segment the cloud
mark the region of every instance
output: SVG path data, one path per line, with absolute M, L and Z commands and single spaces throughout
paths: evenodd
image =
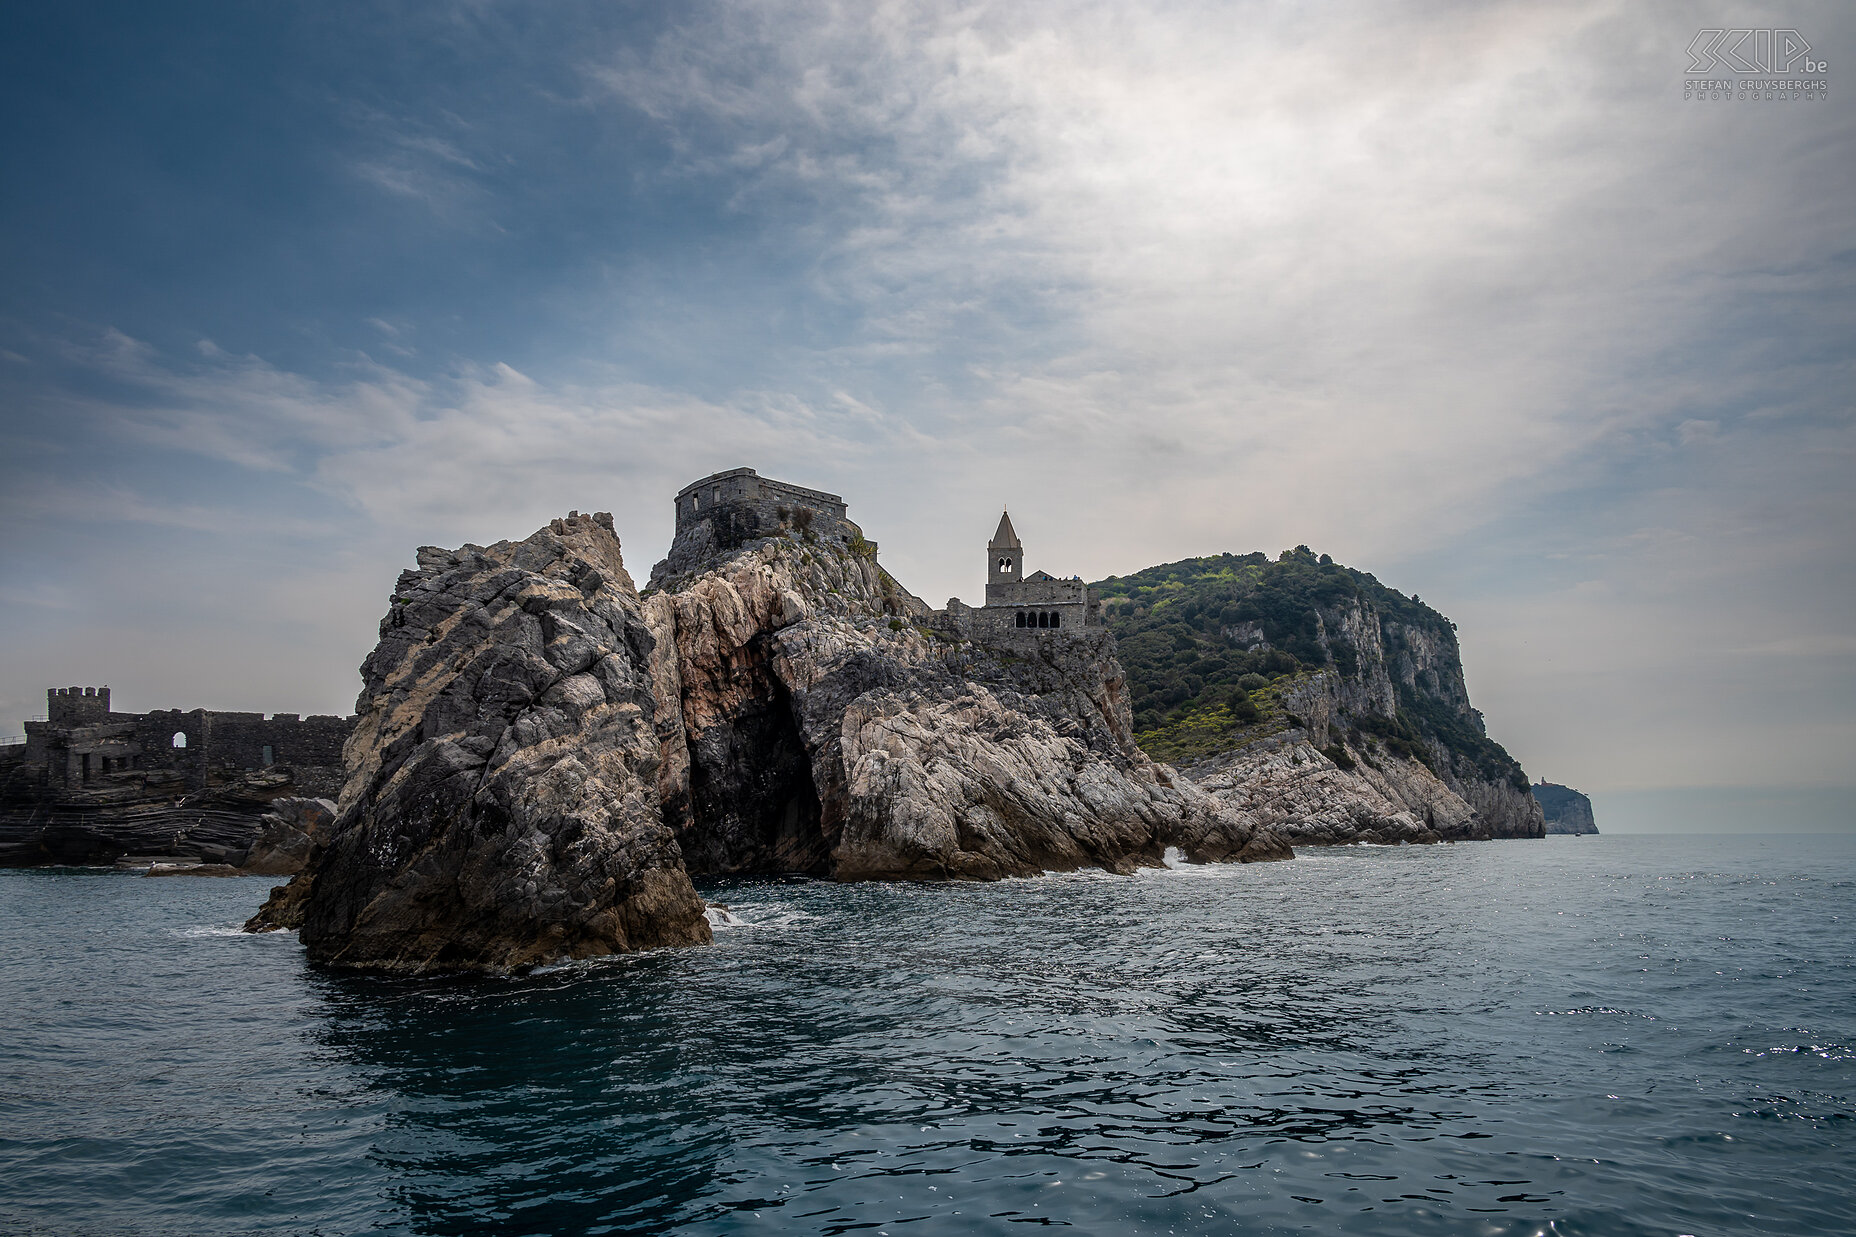
M 339 382 L 319 381 L 280 369 L 256 356 L 230 356 L 209 341 L 201 341 L 201 362 L 183 369 L 160 357 L 150 345 L 110 327 L 95 344 L 66 346 L 66 355 L 120 386 L 119 396 L 73 398 L 72 405 L 148 445 L 208 457 L 262 472 L 294 471 L 321 450 L 389 442 L 404 434 L 423 397 L 422 383 L 363 357 L 344 366 L 351 377 Z
M 146 495 L 117 480 L 84 484 L 50 478 L 16 480 L 0 498 L 0 516 L 16 527 L 42 522 L 65 525 L 134 526 L 199 533 L 221 533 L 242 528 L 248 514 L 235 507 L 165 501 Z M 334 530 L 329 522 L 287 518 L 271 513 L 265 520 L 266 534 L 281 538 L 327 537 Z
M 1294 502 L 1316 468 L 1324 493 L 1308 536 L 1353 539 L 1372 554 L 1559 483 L 1558 469 L 1665 434 L 1692 445 L 1735 385 L 1801 382 L 1798 358 L 1758 355 L 1745 343 L 1703 356 L 1728 307 L 1758 302 L 1799 326 L 1804 351 L 1836 330 L 1805 315 L 1849 300 L 1849 272 L 1811 273 L 1810 257 L 1847 229 L 1816 191 L 1771 201 L 1765 185 L 1852 143 L 1848 122 L 1763 132 L 1743 114 L 1712 115 L 1703 134 L 1675 99 L 1688 16 L 1591 2 L 1548 9 L 1344 7 L 1315 29 L 1277 8 L 933 5 L 731 7 L 586 72 L 617 99 L 657 119 L 683 151 L 686 176 L 734 169 L 733 200 L 766 206 L 798 195 L 820 240 L 815 277 L 826 295 L 858 307 L 859 329 L 837 347 L 864 360 L 885 349 L 970 367 L 942 400 L 921 400 L 910 419 L 944 433 L 983 433 L 1051 479 L 1116 470 L 1132 483 L 1177 486 L 1169 528 L 1210 539 L 1228 528 L 1220 493 L 1243 492 L 1264 508 Z
M 484 221 L 481 212 L 490 199 L 485 181 L 489 170 L 484 159 L 468 150 L 468 144 L 477 138 L 468 124 L 454 113 L 440 112 L 428 118 L 391 114 L 377 109 L 350 104 L 347 108 L 349 126 L 360 135 L 359 152 L 348 161 L 351 174 L 389 196 L 417 204 L 439 220 L 455 226 L 480 226 Z
M 689 479 L 739 463 L 843 493 L 906 583 L 933 599 L 978 588 L 976 547 L 1008 504 L 1038 566 L 1095 577 L 1198 553 L 1311 544 L 1441 605 L 1462 623 L 1474 688 L 1499 737 L 1575 784 L 1647 786 L 1710 777 L 1808 776 L 1846 756 L 1856 520 L 1846 476 L 1856 448 L 1856 259 L 1856 119 L 1833 105 L 1696 107 L 1679 90 L 1695 19 L 1686 7 L 1611 3 L 1412 7 L 1092 3 L 819 5 L 769 2 L 686 8 L 642 39 L 634 25 L 521 44 L 530 80 L 496 79 L 483 112 L 350 107 L 344 167 L 448 223 L 509 226 L 572 272 L 517 271 L 507 314 L 448 357 L 443 314 L 369 302 L 352 315 L 370 353 L 281 361 L 214 345 L 165 352 L 118 331 L 66 356 L 96 380 L 59 405 L 164 459 L 184 455 L 299 497 L 372 557 L 309 572 L 349 588 L 414 541 L 516 537 L 569 506 L 614 509 L 638 572 L 669 538 L 668 496 Z M 209 499 L 162 501 L 126 477 L 103 490 L 111 519 L 183 530 L 217 518 Z M 1850 23 L 1822 6 L 1787 20 L 1828 46 Z M 26 503 L 63 511 L 71 491 L 20 489 Z M 448 39 L 495 37 L 473 14 Z
M 691 477 L 747 462 L 771 470 L 845 478 L 884 450 L 911 439 L 907 427 L 841 392 L 816 404 L 787 391 L 745 391 L 723 402 L 616 380 L 595 384 L 538 381 L 504 363 L 462 366 L 434 379 L 420 379 L 366 358 L 343 364 L 344 376 L 322 380 L 280 369 L 260 358 L 201 348 L 202 360 L 184 362 L 112 329 L 95 344 L 67 350 L 116 385 L 114 396 L 67 396 L 72 412 L 102 426 L 100 434 L 282 480 L 339 503 L 330 520 L 364 520 L 375 528 L 449 528 L 484 537 L 519 536 L 574 503 L 592 509 L 623 493 L 654 527 L 668 520 L 667 497 Z M 208 504 L 150 500 L 125 481 L 24 479 L 9 488 L 5 509 L 19 519 L 145 524 L 197 531 L 223 530 L 240 522 L 236 513 Z M 330 524 L 265 516 L 267 533 L 330 532 Z

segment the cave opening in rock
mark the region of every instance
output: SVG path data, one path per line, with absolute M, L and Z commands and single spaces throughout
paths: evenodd
M 827 874 L 831 851 L 821 829 L 821 805 L 813 780 L 811 759 L 802 740 L 790 693 L 759 657 L 732 669 L 716 687 L 726 703 L 709 726 L 689 729 L 690 797 L 688 813 L 677 829 L 686 868 L 693 877 L 760 874 Z

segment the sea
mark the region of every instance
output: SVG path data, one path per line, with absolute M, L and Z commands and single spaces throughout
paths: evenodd
M 743 880 L 704 887 L 719 923 L 713 946 L 568 964 L 517 978 L 392 980 L 326 973 L 308 965 L 294 936 L 237 931 L 268 891 L 269 880 L 161 878 L 79 869 L 0 872 L 0 1232 L 11 1234 L 1085 1233 L 1090 1234 L 1852 1234 L 1856 1220 L 1856 839 L 1846 836 L 1597 836 L 1431 846 L 1303 850 L 1294 861 L 948 885 Z

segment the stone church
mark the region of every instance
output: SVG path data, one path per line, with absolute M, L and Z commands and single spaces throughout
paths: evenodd
M 1065 580 L 1041 571 L 1024 573 L 1024 549 L 1006 511 L 988 545 L 988 571 L 984 606 L 974 612 L 974 617 L 992 631 L 1036 631 L 1081 634 L 1085 627 L 1101 626 L 1099 606 L 1091 600 L 1087 584 L 1075 575 Z

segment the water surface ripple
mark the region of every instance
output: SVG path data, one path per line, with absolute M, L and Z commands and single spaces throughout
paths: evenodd
M 704 890 L 743 922 L 718 930 L 716 947 L 578 964 L 515 980 L 388 982 L 314 972 L 292 936 L 246 937 L 231 930 L 265 894 L 264 880 L 152 880 L 94 871 L 0 871 L 0 1231 L 34 1233 L 1019 1233 L 1025 1224 L 1087 1233 L 1848 1234 L 1856 1214 L 1847 1153 L 1856 1107 L 1856 839 L 1597 837 L 1431 847 L 1306 851 L 1297 862 L 944 887 L 746 880 Z

